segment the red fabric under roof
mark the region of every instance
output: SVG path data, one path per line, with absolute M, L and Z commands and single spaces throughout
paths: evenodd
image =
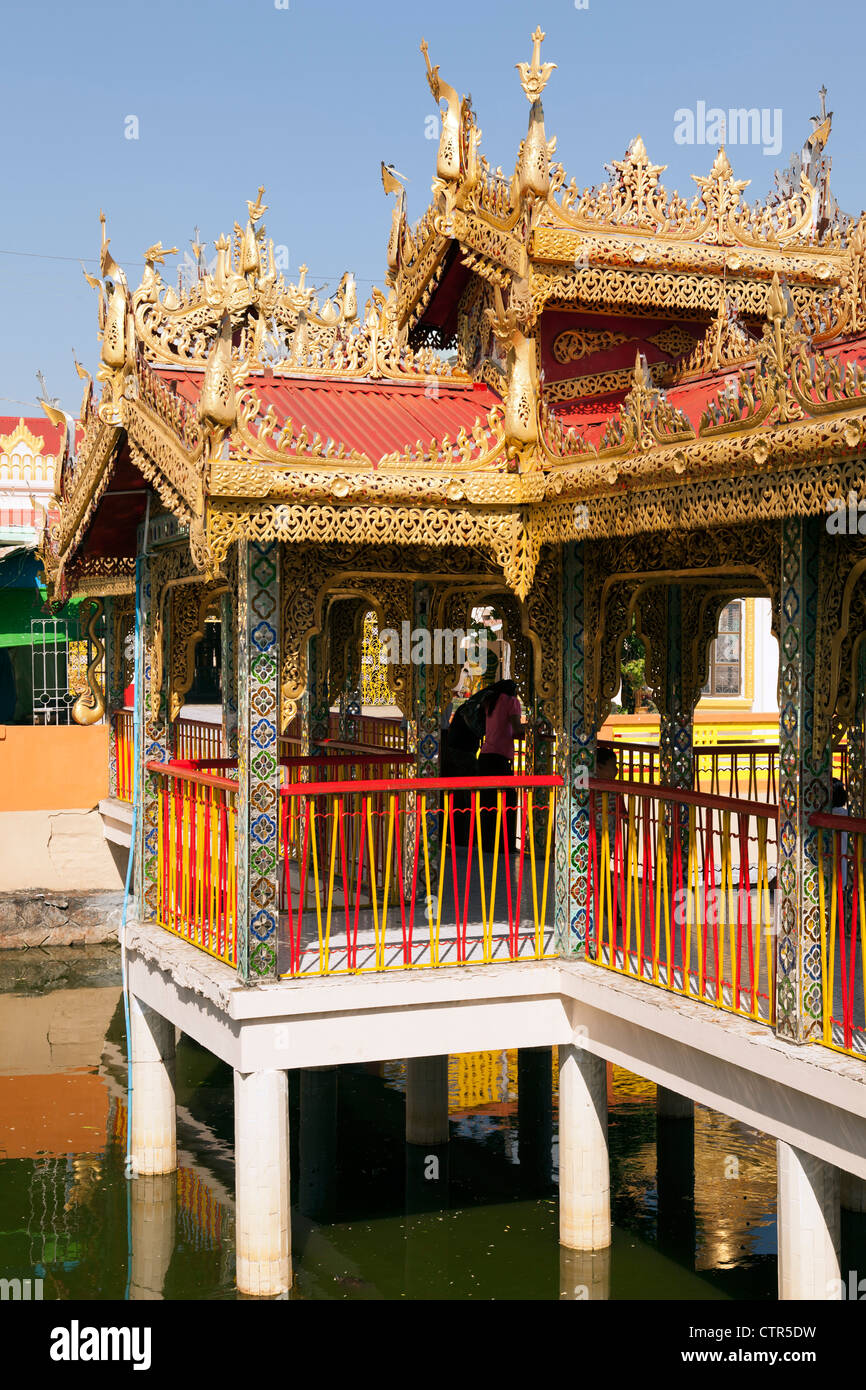
M 701 417 L 709 402 L 716 398 L 727 382 L 738 377 L 739 368 L 728 369 L 666 389 L 667 402 L 684 413 L 696 431 Z M 608 397 L 603 400 L 579 401 L 557 405 L 554 413 L 565 427 L 574 427 L 589 442 L 597 445 L 608 421 L 617 414 L 626 392 L 616 397 Z M 829 358 L 838 358 L 842 366 L 854 361 L 866 369 L 866 335 L 859 336 L 819 351 Z
M 486 384 L 459 385 L 441 381 L 404 383 L 258 375 L 247 380 L 262 402 L 262 414 L 273 404 L 279 422 L 291 419 L 296 433 L 306 426 L 310 439 L 317 432 L 325 443 L 329 438 L 378 462 L 383 456 L 415 445 L 418 439 L 427 447 L 431 439 L 441 440 L 446 434 L 453 442 L 461 428 L 470 431 L 477 420 L 484 422 L 490 409 L 501 401 Z M 198 401 L 203 375 L 158 368 L 161 379 L 175 382 L 178 393 L 190 401 Z

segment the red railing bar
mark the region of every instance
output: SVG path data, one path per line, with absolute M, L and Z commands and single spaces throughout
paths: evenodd
M 148 761 L 145 765 L 147 771 L 152 773 L 174 778 L 179 781 L 185 781 L 210 786 L 237 793 L 238 784 L 235 780 L 197 771 L 176 763 Z
M 816 812 L 811 814 L 808 819 L 808 824 L 814 827 L 858 834 L 866 833 L 866 818 L 851 817 L 824 812 L 820 813 Z
M 594 791 L 640 796 L 657 800 L 754 815 L 763 819 L 778 820 L 778 806 L 772 803 L 719 796 L 670 787 L 664 784 L 652 784 L 602 780 L 590 777 L 589 788 Z
M 531 775 L 533 776 L 387 779 L 301 783 L 280 789 L 282 795 L 304 797 L 325 794 L 351 794 L 378 791 L 405 792 L 418 791 L 427 792 L 432 791 L 538 788 L 563 786 L 563 778 L 552 775 Z M 166 767 L 163 763 L 156 767 Z

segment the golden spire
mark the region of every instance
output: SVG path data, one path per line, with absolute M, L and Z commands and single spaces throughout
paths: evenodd
M 531 102 L 538 100 L 544 89 L 551 73 L 558 66 L 553 63 L 540 64 L 540 46 L 546 35 L 538 26 L 531 36 L 533 44 L 531 64 L 521 63 L 514 64 L 521 75 L 521 84 L 527 99 Z

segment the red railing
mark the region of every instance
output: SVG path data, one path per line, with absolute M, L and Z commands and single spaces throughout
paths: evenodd
M 280 972 L 293 976 L 454 965 L 537 958 L 553 953 L 551 873 L 556 777 L 408 779 L 399 784 L 378 780 L 297 784 L 282 793 L 280 838 L 284 873 L 280 950 Z
M 818 876 L 821 943 L 822 1041 L 824 1045 L 858 1056 L 866 1055 L 866 1010 L 864 1006 L 864 987 L 866 983 L 866 898 L 864 894 L 864 840 L 866 820 L 830 813 L 815 813 L 810 818 L 809 824 L 817 830 Z
M 358 737 L 353 741 L 347 741 L 353 746 L 357 744 L 372 747 L 405 750 L 408 743 L 408 729 L 401 719 L 390 716 L 374 716 L 361 714 L 346 717 L 347 726 L 355 729 Z M 329 715 L 329 742 L 340 740 L 340 714 L 332 711 Z
M 112 715 L 111 728 L 111 736 L 114 742 L 114 748 L 116 772 L 116 789 L 115 794 L 119 800 L 131 803 L 133 799 L 134 781 L 134 763 L 133 759 L 134 741 L 134 715 L 132 710 L 118 710 Z
M 591 780 L 588 885 L 591 913 L 587 944 L 587 956 L 599 965 L 728 1010 L 768 1022 L 774 1021 L 774 927 L 777 808 L 766 803 L 655 787 Z
M 222 757 L 224 750 L 222 723 L 188 718 L 180 717 L 176 722 L 176 758 L 182 760 L 208 760 Z
M 147 762 L 147 771 L 157 776 L 157 814 L 158 916 L 162 926 L 228 964 L 237 965 L 236 782 L 221 776 L 171 764 Z
M 426 779 L 299 782 L 281 791 L 278 842 L 282 879 L 278 943 L 280 970 L 286 975 L 309 975 L 539 958 L 553 953 L 552 851 L 556 777 L 495 779 Z M 236 783 L 232 778 L 171 763 L 148 762 L 147 769 L 157 780 L 157 852 L 158 918 L 163 927 L 229 964 L 237 964 Z
M 778 745 L 764 745 L 753 743 L 695 745 L 693 789 L 712 795 L 766 801 L 775 804 L 778 800 Z M 658 746 L 621 741 L 617 739 L 610 744 L 617 756 L 618 777 L 623 781 L 658 784 L 661 780 Z M 833 751 L 833 775 L 848 785 L 848 748 L 844 746 Z

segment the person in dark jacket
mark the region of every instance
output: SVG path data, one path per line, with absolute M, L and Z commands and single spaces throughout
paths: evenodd
M 485 691 L 479 691 L 455 709 L 445 734 L 442 762 L 443 777 L 474 777 L 477 773 L 477 756 L 483 735 L 483 717 L 480 708 Z M 458 789 L 451 795 L 454 812 L 454 831 L 456 844 L 468 844 L 469 814 L 471 803 L 471 792 L 467 789 Z

